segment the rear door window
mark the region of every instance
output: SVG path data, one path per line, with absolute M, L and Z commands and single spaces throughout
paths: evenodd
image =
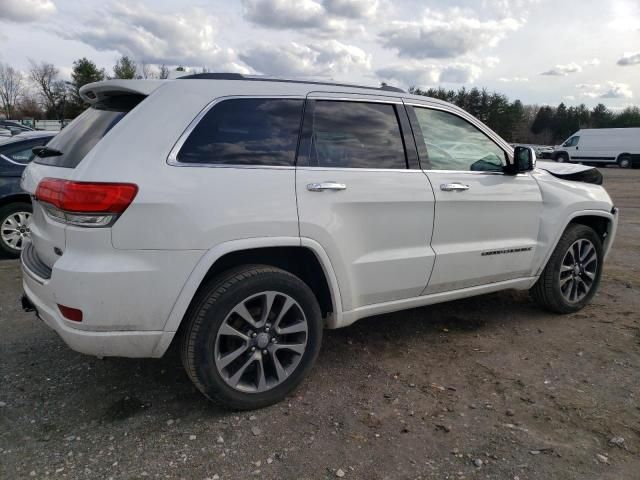
M 304 100 L 302 99 L 270 98 L 243 98 L 225 100 L 217 104 L 206 113 L 187 138 L 176 157 L 179 162 L 193 164 L 271 166 L 294 166 Z
M 313 166 L 335 168 L 407 169 L 405 150 L 397 114 L 394 105 L 390 104 L 367 102 L 316 100 L 313 111 L 313 122 L 309 163 Z
M 122 118 L 146 97 L 141 95 L 118 95 L 107 98 L 95 104 L 85 111 L 51 140 L 46 146 L 63 154 L 43 157 L 35 157 L 34 163 L 67 168 L 75 168 L 91 150 Z

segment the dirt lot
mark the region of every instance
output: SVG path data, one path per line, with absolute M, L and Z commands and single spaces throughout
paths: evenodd
M 0 478 L 180 478 L 191 479 L 274 478 L 315 478 L 562 479 L 640 479 L 640 172 L 605 168 L 605 185 L 622 211 L 618 235 L 594 303 L 576 315 L 555 316 L 537 309 L 523 292 L 505 292 L 363 320 L 347 329 L 327 332 L 318 364 L 296 395 L 283 403 L 254 413 L 229 413 L 209 404 L 190 384 L 174 352 L 159 360 L 97 359 L 74 353 L 32 315 L 19 310 L 20 276 L 17 260 L 0 262 Z

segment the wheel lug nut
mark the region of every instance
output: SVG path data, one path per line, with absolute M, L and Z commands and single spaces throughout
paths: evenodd
M 250 348 L 251 352 L 255 352 L 256 348 L 255 346 Z
M 265 332 L 269 332 L 270 329 L 269 326 L 266 326 L 265 328 Z
M 266 349 L 262 351 L 263 355 L 267 355 L 268 353 L 268 352 Z
M 252 339 L 253 338 L 257 337 L 257 333 L 253 332 L 251 335 Z

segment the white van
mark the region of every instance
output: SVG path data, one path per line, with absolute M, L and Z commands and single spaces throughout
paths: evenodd
M 558 162 L 577 162 L 599 164 L 616 163 L 622 168 L 627 168 L 640 166 L 640 128 L 604 128 L 600 129 L 582 129 L 572 135 L 561 145 L 556 147 L 552 158 Z

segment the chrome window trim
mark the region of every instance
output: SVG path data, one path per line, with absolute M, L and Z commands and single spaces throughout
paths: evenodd
M 178 161 L 178 154 L 191 133 L 209 111 L 219 103 L 229 100 L 240 99 L 283 99 L 294 100 L 298 99 L 304 101 L 306 100 L 305 96 L 297 95 L 234 95 L 232 96 L 224 96 L 216 98 L 207 104 L 189 124 L 172 148 L 167 158 L 166 163 L 171 166 L 179 167 L 204 168 L 227 168 L 250 169 L 275 169 L 286 170 L 295 169 L 295 165 L 260 165 L 228 164 L 198 163 L 190 163 Z

